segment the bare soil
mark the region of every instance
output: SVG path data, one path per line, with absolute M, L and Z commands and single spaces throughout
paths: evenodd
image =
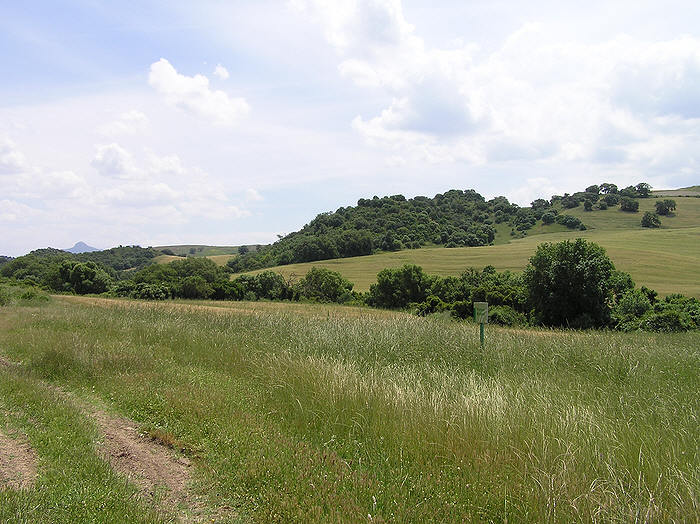
M 130 481 L 138 487 L 141 495 L 148 499 L 155 500 L 163 507 L 170 510 L 175 509 L 183 516 L 201 509 L 188 492 L 191 462 L 187 458 L 177 455 L 167 448 L 140 434 L 135 423 L 129 419 L 112 416 L 102 411 L 96 411 L 91 414 L 96 422 L 102 437 L 99 450 L 114 469 L 128 477 Z
M 37 457 L 35 452 L 25 437 L 18 435 L 11 437 L 0 431 L 0 489 L 31 489 L 35 481 L 37 474 Z

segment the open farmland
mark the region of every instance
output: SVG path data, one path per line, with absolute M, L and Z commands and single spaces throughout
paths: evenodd
M 28 489 L 0 489 L 0 521 L 42 521 L 61 522 L 99 520 L 154 522 L 171 520 L 349 522 L 506 521 L 695 521 L 698 515 L 700 374 L 700 333 L 666 335 L 487 328 L 487 350 L 480 351 L 476 325 L 359 308 L 277 303 L 156 303 L 76 297 L 55 297 L 48 304 L 0 307 L 0 433 L 31 446 L 39 460 Z M 185 486 L 144 488 L 138 473 L 126 484 L 124 473 L 104 452 L 104 443 L 127 431 L 119 423 L 134 427 L 187 466 Z

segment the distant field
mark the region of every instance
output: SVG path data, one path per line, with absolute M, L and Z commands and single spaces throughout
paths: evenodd
M 687 196 L 700 197 L 700 185 L 695 185 L 686 188 L 682 188 L 674 190 L 659 190 L 653 191 L 653 196 Z
M 408 263 L 421 265 L 427 273 L 444 276 L 457 275 L 469 266 L 480 268 L 491 264 L 499 270 L 522 271 L 538 245 L 543 242 L 555 242 L 569 238 L 582 237 L 600 244 L 605 248 L 618 269 L 629 272 L 638 285 L 645 285 L 656 290 L 661 294 L 680 293 L 700 298 L 700 227 L 673 230 L 605 231 L 592 231 L 560 233 L 528 237 L 502 245 L 467 248 L 426 248 L 373 255 L 275 267 L 271 269 L 287 276 L 302 276 L 313 266 L 324 267 L 339 272 L 355 284 L 355 290 L 367 290 L 376 280 L 377 273 L 387 267 L 396 267 Z
M 24 468 L 11 469 L 17 454 L 0 455 L 0 522 L 437 522 L 697 522 L 700 481 L 698 475 L 699 333 L 666 334 L 565 331 L 487 327 L 485 351 L 480 350 L 476 324 L 369 309 L 314 304 L 149 302 L 81 297 L 58 297 L 41 305 L 0 307 L 0 444 L 24 453 Z M 24 489 L 6 485 L 8 469 L 22 480 Z
M 230 255 L 238 253 L 238 246 L 219 246 L 197 245 L 176 245 L 174 246 L 160 246 L 153 248 L 159 250 L 168 249 L 177 255 L 203 256 L 222 255 Z
M 226 264 L 226 262 L 237 255 L 233 254 L 224 254 L 220 255 L 208 255 L 205 257 L 214 261 L 218 265 L 222 266 Z M 170 255 L 160 255 L 156 257 L 155 256 L 154 261 L 159 264 L 166 264 L 172 262 L 176 260 L 183 260 L 183 257 Z

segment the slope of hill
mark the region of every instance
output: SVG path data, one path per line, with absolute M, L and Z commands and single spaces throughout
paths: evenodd
M 286 276 L 302 276 L 314 265 L 337 271 L 354 283 L 357 290 L 367 290 L 376 279 L 377 272 L 386 267 L 395 267 L 408 263 L 421 265 L 427 273 L 444 276 L 457 275 L 470 266 L 481 268 L 491 264 L 499 270 L 522 271 L 539 243 L 559 241 L 568 238 L 582 237 L 602 245 L 606 250 L 618 269 L 629 272 L 637 283 L 657 290 L 660 294 L 681 293 L 700 298 L 700 199 L 678 197 L 676 215 L 662 218 L 662 228 L 650 230 L 639 226 L 644 211 L 654 209 L 655 199 L 640 199 L 640 211 L 636 213 L 623 212 L 617 207 L 587 212 L 580 207 L 567 210 L 568 214 L 580 217 L 590 227 L 585 231 L 560 230 L 562 226 L 537 224 L 524 238 L 513 240 L 506 244 L 480 247 L 446 249 L 442 247 L 431 247 L 358 257 L 279 266 L 271 269 Z

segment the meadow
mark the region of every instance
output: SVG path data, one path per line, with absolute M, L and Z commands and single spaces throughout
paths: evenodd
M 38 475 L 33 489 L 0 491 L 0 521 L 59 522 L 98 520 L 157 522 L 177 518 L 240 522 L 453 522 L 475 521 L 560 522 L 697 521 L 700 480 L 700 333 L 664 334 L 509 329 L 487 326 L 486 349 L 480 350 L 476 324 L 352 307 L 287 303 L 149 302 L 81 297 L 55 297 L 50 301 L 0 307 L 0 434 L 24 434 L 38 455 Z M 137 495 L 137 488 L 111 469 L 95 450 L 100 428 L 78 408 L 84 403 L 131 420 L 144 434 L 155 436 L 191 461 L 194 507 L 172 507 Z

